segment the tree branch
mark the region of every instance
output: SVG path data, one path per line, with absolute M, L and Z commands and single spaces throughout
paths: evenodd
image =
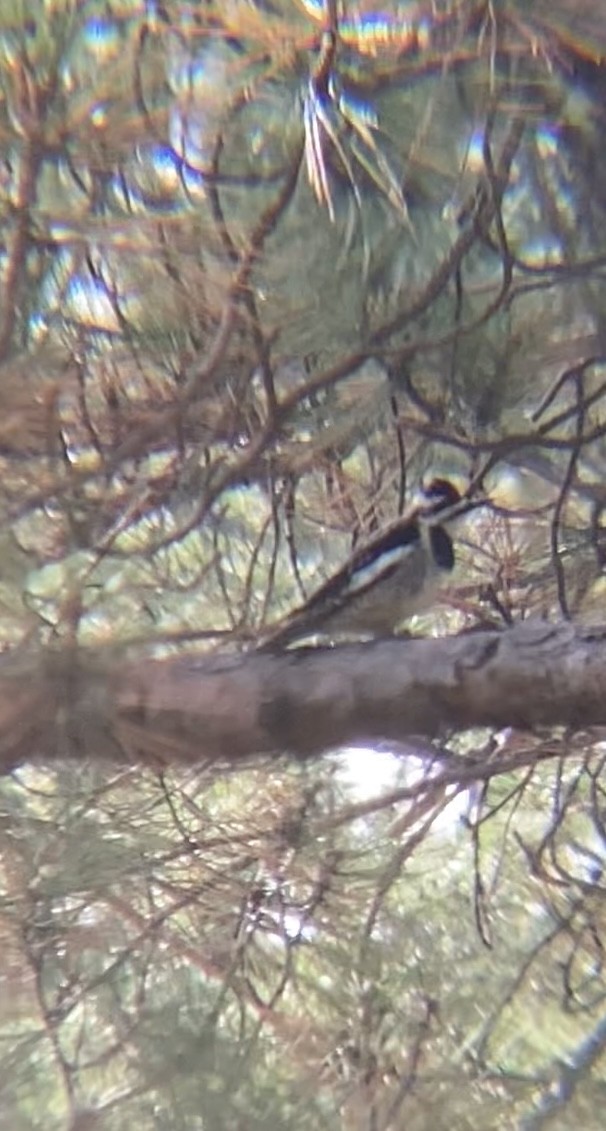
M 232 765 L 250 757 L 286 753 L 305 758 L 351 743 L 401 742 L 409 735 L 429 735 L 478 726 L 529 728 L 539 725 L 572 727 L 606 725 L 606 630 L 528 622 L 502 632 L 486 632 L 436 639 L 396 639 L 331 648 L 305 648 L 282 653 L 175 657 L 160 660 L 116 658 L 116 652 L 69 649 L 42 654 L 10 653 L 0 659 L 0 769 L 6 771 L 25 760 L 52 760 L 59 757 L 107 759 L 159 766 L 218 760 Z

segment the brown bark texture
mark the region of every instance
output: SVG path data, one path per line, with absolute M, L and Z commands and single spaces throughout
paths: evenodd
M 455 637 L 389 640 L 330 648 L 305 648 L 272 654 L 196 655 L 156 659 L 74 650 L 7 654 L 0 660 L 0 768 L 5 772 L 24 762 L 87 758 L 161 767 L 177 764 L 196 765 L 210 760 L 233 765 L 251 758 L 284 754 L 308 758 L 348 744 L 402 743 L 411 735 L 435 736 L 475 727 L 531 729 L 538 726 L 593 727 L 606 725 L 606 629 L 583 629 L 566 623 L 556 626 L 534 621 L 501 632 L 485 631 Z

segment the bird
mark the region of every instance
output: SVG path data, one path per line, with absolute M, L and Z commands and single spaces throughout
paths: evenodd
M 293 643 L 317 636 L 333 640 L 340 637 L 370 637 L 391 636 L 404 620 L 431 607 L 439 586 L 455 568 L 455 554 L 453 541 L 446 527 L 447 522 L 459 513 L 462 496 L 450 479 L 434 479 L 424 491 L 418 504 L 397 521 L 355 551 L 347 562 L 321 585 L 302 606 L 289 615 L 258 648 L 263 651 L 281 649 Z

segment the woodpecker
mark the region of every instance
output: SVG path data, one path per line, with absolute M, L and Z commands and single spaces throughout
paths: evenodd
M 272 650 L 309 637 L 320 636 L 331 640 L 340 637 L 375 637 L 393 634 L 402 621 L 431 606 L 438 588 L 454 568 L 455 556 L 453 542 L 446 528 L 446 522 L 460 512 L 461 495 L 449 480 L 435 479 L 423 493 L 422 501 L 406 515 L 357 550 L 337 572 L 325 581 L 303 606 L 293 612 L 261 646 L 262 650 Z

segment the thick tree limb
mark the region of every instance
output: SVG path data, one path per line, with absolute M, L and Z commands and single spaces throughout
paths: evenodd
M 447 730 L 484 726 L 530 729 L 538 725 L 579 727 L 606 725 L 606 631 L 533 622 L 502 632 L 483 632 L 447 638 L 390 640 L 332 648 L 309 648 L 280 653 L 128 660 L 100 652 L 91 655 L 82 650 L 42 655 L 8 654 L 0 660 L 0 768 L 6 770 L 24 761 L 68 757 L 122 760 L 135 764 L 196 764 L 212 758 L 234 764 L 248 757 L 286 752 L 306 758 L 345 744 L 404 740 L 408 734 L 432 736 Z

